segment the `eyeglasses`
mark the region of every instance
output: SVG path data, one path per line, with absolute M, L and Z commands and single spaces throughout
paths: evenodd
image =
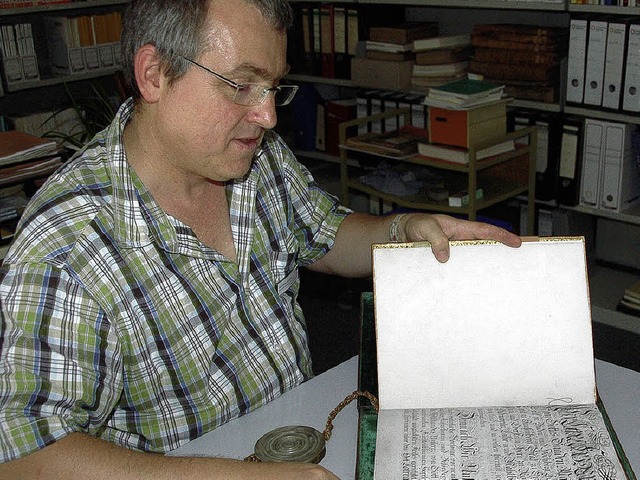
M 234 91 L 228 97 L 234 104 L 245 106 L 257 106 L 264 102 L 270 92 L 274 92 L 274 101 L 276 106 L 284 106 L 290 103 L 298 90 L 298 86 L 294 85 L 280 85 L 273 87 L 264 86 L 264 84 L 250 83 L 239 84 L 186 57 L 181 56 L 182 59 L 204 70 L 214 76 L 234 89 Z

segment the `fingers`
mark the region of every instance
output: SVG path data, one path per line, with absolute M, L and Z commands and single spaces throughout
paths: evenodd
M 445 215 L 412 214 L 408 216 L 405 225 L 405 236 L 408 242 L 426 241 L 430 243 L 432 251 L 438 261 L 445 262 L 450 258 L 449 240 L 491 240 L 500 242 L 511 247 L 518 247 L 522 244 L 520 237 L 502 228 L 486 223 L 459 219 Z

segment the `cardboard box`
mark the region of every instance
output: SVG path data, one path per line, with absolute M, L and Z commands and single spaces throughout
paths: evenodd
M 506 102 L 502 102 L 466 110 L 452 110 L 436 107 L 429 107 L 429 134 L 430 142 L 466 148 L 482 143 L 498 140 L 505 136 L 507 127 L 506 114 Z
M 414 63 L 413 61 L 390 61 L 376 60 L 354 57 L 351 62 L 351 81 L 354 86 L 394 90 L 395 89 L 409 89 L 411 86 L 411 80 L 412 70 Z

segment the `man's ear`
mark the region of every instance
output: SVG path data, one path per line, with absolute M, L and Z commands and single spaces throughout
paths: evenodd
M 148 44 L 141 47 L 137 52 L 134 58 L 135 79 L 143 99 L 149 103 L 155 103 L 159 98 L 162 79 L 162 74 L 160 66 L 160 59 L 156 48 L 152 44 Z

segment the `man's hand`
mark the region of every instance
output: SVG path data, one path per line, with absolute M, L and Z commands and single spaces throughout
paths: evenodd
M 480 239 L 497 241 L 511 247 L 518 247 L 522 244 L 520 237 L 501 228 L 490 224 L 459 219 L 447 215 L 433 214 L 408 214 L 402 218 L 398 226 L 399 236 L 401 240 L 409 242 L 417 242 L 426 241 L 430 243 L 434 256 L 441 262 L 446 262 L 449 257 L 449 240 L 471 240 Z

